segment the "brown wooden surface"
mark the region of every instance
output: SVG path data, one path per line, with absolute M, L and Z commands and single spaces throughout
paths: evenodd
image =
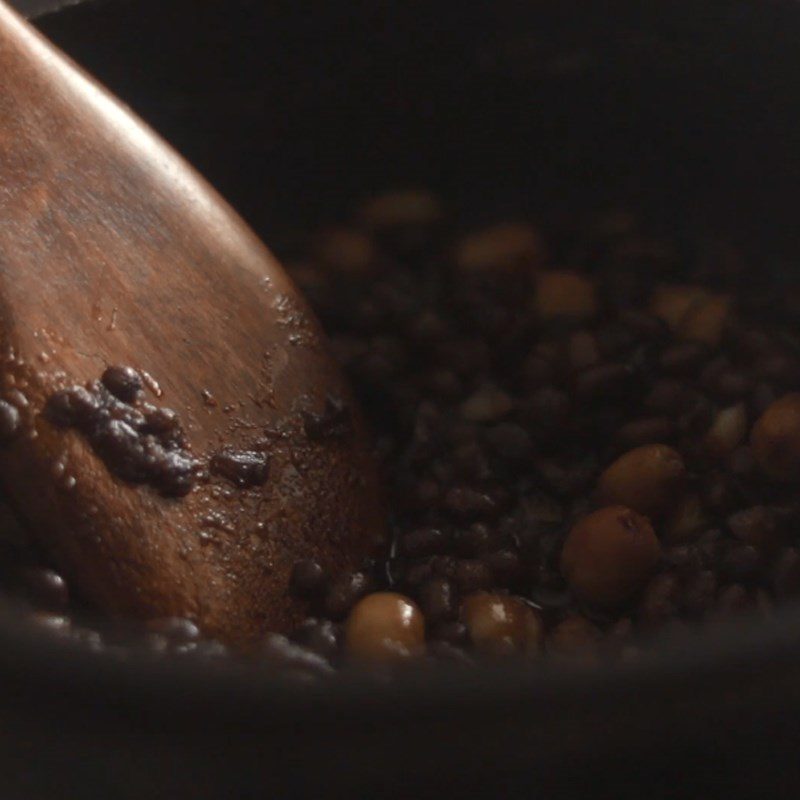
M 0 480 L 53 558 L 90 600 L 113 613 L 142 616 L 187 615 L 210 632 L 232 641 L 248 641 L 267 625 L 285 627 L 298 612 L 284 596 L 288 572 L 296 557 L 313 557 L 337 569 L 357 563 L 383 532 L 383 516 L 359 421 L 355 436 L 339 441 L 310 442 L 302 430 L 301 411 L 321 411 L 327 393 L 348 399 L 348 391 L 305 304 L 270 254 L 231 209 L 173 152 L 0 2 L 0 396 L 19 406 L 24 423 L 22 434 L 0 452 Z M 165 499 L 150 488 L 129 485 L 111 476 L 81 434 L 56 428 L 40 414 L 54 388 L 95 379 L 111 364 L 127 364 L 150 373 L 163 389 L 163 397 L 147 399 L 178 411 L 195 454 L 202 457 L 225 444 L 247 449 L 265 429 L 284 431 L 273 443 L 270 478 L 263 487 L 241 490 L 214 478 L 181 499 Z M 204 403 L 202 390 L 210 391 L 217 404 Z

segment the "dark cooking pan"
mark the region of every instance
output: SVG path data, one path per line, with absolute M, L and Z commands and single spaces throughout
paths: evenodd
M 44 31 L 126 100 L 207 174 L 265 237 L 275 243 L 301 222 L 341 210 L 361 192 L 399 182 L 429 184 L 458 199 L 467 215 L 510 207 L 552 212 L 611 202 L 632 203 L 664 219 L 722 226 L 791 270 L 800 251 L 796 218 L 800 186 L 800 6 L 789 2 L 477 2 L 225 0 L 113 0 L 74 5 L 38 17 Z M 769 622 L 748 619 L 673 639 L 640 663 L 588 672 L 511 666 L 478 672 L 410 674 L 389 685 L 350 678 L 326 687 L 298 687 L 233 665 L 213 667 L 116 660 L 57 644 L 20 628 L 9 611 L 0 617 L 0 782 L 3 797 L 380 797 L 477 796 L 506 797 L 704 797 L 787 796 L 800 788 L 796 752 L 800 732 L 800 609 L 789 606 Z M 30 13 L 50 6 L 30 2 Z

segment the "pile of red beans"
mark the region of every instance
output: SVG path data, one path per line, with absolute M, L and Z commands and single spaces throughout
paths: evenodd
M 311 617 L 293 638 L 338 663 L 432 657 L 468 662 L 479 656 L 634 658 L 657 632 L 739 612 L 770 614 L 775 602 L 800 591 L 800 557 L 796 548 L 800 517 L 800 354 L 798 294 L 779 265 L 773 280 L 730 243 L 693 236 L 653 236 L 630 213 L 614 211 L 545 226 L 511 219 L 462 230 L 431 193 L 401 191 L 375 197 L 360 208 L 349 223 L 322 228 L 286 255 L 292 274 L 313 301 L 372 424 L 389 487 L 395 546 L 385 564 L 348 576 L 310 576 L 315 565 L 298 564 L 295 590 L 310 600 Z

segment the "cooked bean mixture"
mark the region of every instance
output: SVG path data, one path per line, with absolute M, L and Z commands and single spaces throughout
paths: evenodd
M 464 666 L 516 655 L 539 663 L 552 658 L 588 662 L 636 658 L 660 633 L 743 612 L 769 616 L 776 603 L 800 593 L 800 295 L 786 270 L 761 264 L 731 243 L 700 235 L 654 233 L 630 212 L 614 211 L 546 224 L 508 219 L 466 229 L 428 192 L 410 191 L 374 196 L 347 221 L 312 232 L 279 253 L 319 314 L 370 423 L 390 500 L 392 550 L 354 574 L 327 574 L 312 560 L 296 564 L 288 590 L 308 606 L 308 618 L 290 635 L 267 634 L 255 658 L 303 676 L 332 674 L 351 664 L 393 665 L 443 660 Z M 127 420 L 140 388 L 131 374 L 105 374 L 93 398 L 76 389 L 53 405 L 60 424 L 86 427 L 99 450 L 129 446 L 110 429 L 118 418 L 168 459 L 189 459 L 178 438 L 164 440 L 140 410 Z M 87 627 L 60 576 L 10 544 L 6 583 L 27 595 L 38 623 L 98 649 L 121 652 L 112 633 Z M 189 620 L 169 619 L 148 622 L 143 639 L 151 653 L 225 655 L 225 646 L 205 639 Z M 257 455 L 220 453 L 213 467 L 233 480 L 256 484 L 267 479 L 267 461 Z M 351 410 L 330 397 L 323 412 L 303 420 L 310 438 L 347 436 Z M 137 439 L 125 464 L 143 481 Z M 13 429 L 14 421 L 0 408 L 1 429 Z M 183 478 L 158 486 L 179 494 Z
M 190 492 L 197 480 L 200 464 L 189 452 L 184 431 L 176 413 L 170 409 L 158 407 L 142 400 L 143 384 L 141 375 L 133 368 L 114 365 L 106 369 L 100 380 L 59 390 L 49 397 L 45 411 L 46 418 L 60 427 L 77 429 L 86 437 L 95 451 L 114 475 L 126 481 L 151 485 L 165 496 L 182 496 Z

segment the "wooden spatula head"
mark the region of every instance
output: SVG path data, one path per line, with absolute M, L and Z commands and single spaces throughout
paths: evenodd
M 221 198 L 154 134 L 0 2 L 0 436 L 0 482 L 35 536 L 88 599 L 110 613 L 139 616 L 183 615 L 197 620 L 209 633 L 237 643 L 250 642 L 266 628 L 286 628 L 300 612 L 285 592 L 290 569 L 298 558 L 314 558 L 331 570 L 353 568 L 385 537 L 384 514 L 360 415 L 306 303 L 262 244 Z

